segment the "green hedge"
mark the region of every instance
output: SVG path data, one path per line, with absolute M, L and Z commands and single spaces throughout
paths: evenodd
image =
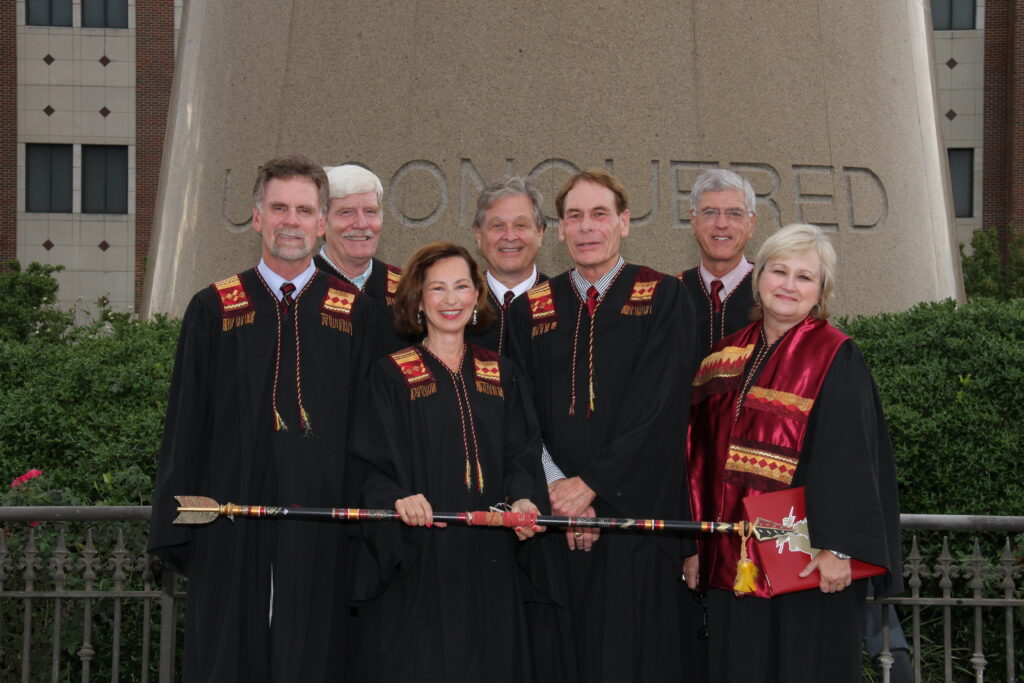
M 837 323 L 859 344 L 878 384 L 897 457 L 903 513 L 1024 515 L 1024 493 L 1019 468 L 1024 459 L 1024 401 L 1019 399 L 1024 382 L 1024 300 L 996 301 L 977 298 L 958 308 L 951 301 L 921 304 L 906 312 L 865 317 Z

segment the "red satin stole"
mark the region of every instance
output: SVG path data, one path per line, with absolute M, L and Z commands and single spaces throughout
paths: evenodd
M 753 360 L 753 352 L 760 335 L 761 323 L 756 322 L 721 341 L 700 365 L 694 380 L 687 453 L 691 506 L 694 520 L 735 521 L 743 518 L 742 498 L 789 487 L 798 464 L 809 417 L 827 371 L 846 335 L 824 322 L 809 317 L 788 332 L 765 361 L 759 377 L 751 385 L 737 415 L 736 406 L 746 369 Z M 732 590 L 740 553 L 739 539 L 735 536 L 714 534 L 699 539 L 702 587 Z M 760 597 L 770 597 L 761 572 L 755 594 Z M 748 543 L 748 556 L 756 560 L 752 538 Z

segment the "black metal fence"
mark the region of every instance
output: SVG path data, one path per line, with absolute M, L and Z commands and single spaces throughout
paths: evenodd
M 182 624 L 184 592 L 173 572 L 161 572 L 158 561 L 144 553 L 149 507 L 0 507 L 0 680 L 7 681 L 173 681 L 180 664 L 180 648 L 176 636 Z M 879 601 L 899 607 L 907 628 L 915 681 L 1019 680 L 1015 633 L 1022 620 L 1024 586 L 1018 586 L 1022 559 L 1010 535 L 1024 532 L 1024 517 L 902 515 L 904 534 L 912 533 L 911 548 L 903 566 L 908 588 L 903 596 Z M 888 682 L 894 658 L 888 628 L 882 628 L 881 679 Z M 965 532 L 970 535 L 970 551 L 957 544 Z M 933 633 L 941 633 L 941 644 L 928 641 Z M 882 609 L 883 624 L 888 626 L 888 609 Z M 966 649 L 960 645 L 966 638 L 972 645 Z

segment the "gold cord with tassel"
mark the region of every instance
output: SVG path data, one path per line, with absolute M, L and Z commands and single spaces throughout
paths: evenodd
M 758 576 L 758 568 L 748 556 L 747 547 L 747 541 L 752 535 L 752 525 L 748 522 L 743 522 L 739 533 L 741 553 L 737 566 L 737 573 L 733 589 L 736 596 L 754 592 L 756 588 L 756 583 Z

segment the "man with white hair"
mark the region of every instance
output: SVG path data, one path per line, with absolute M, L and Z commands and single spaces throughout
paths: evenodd
M 325 168 L 330 185 L 325 243 L 314 260 L 317 267 L 350 282 L 372 299 L 379 301 L 391 308 L 402 270 L 374 258 L 381 235 L 383 214 L 382 205 L 383 187 L 378 176 L 358 164 L 346 164 L 338 166 Z
M 692 299 L 698 324 L 697 337 L 698 362 L 709 352 L 712 346 L 723 338 L 749 324 L 749 315 L 754 303 L 751 275 L 754 265 L 745 258 L 744 251 L 756 227 L 757 216 L 754 190 L 748 181 L 732 171 L 716 168 L 701 173 L 692 186 L 690 213 L 694 235 L 701 253 L 701 261 L 697 266 L 679 275 Z

